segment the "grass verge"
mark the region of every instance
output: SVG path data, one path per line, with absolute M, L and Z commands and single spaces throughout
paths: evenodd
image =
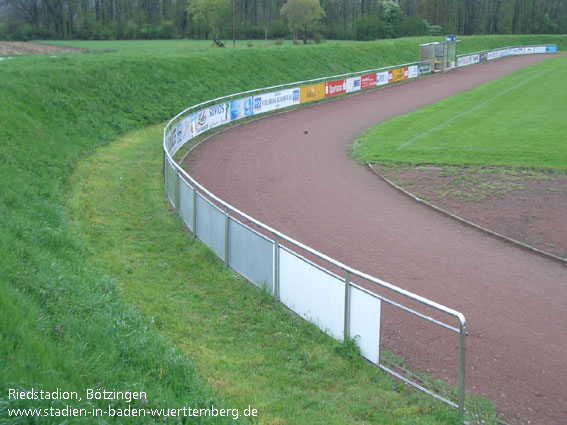
M 108 271 L 122 284 L 122 296 L 152 319 L 155 326 L 193 359 L 197 372 L 214 391 L 222 394 L 236 406 L 251 406 L 260 412 L 259 423 L 280 424 L 338 424 L 351 423 L 406 424 L 459 423 L 457 412 L 413 391 L 396 391 L 391 380 L 378 369 L 368 364 L 353 352 L 287 311 L 267 294 L 249 284 L 224 267 L 214 254 L 184 231 L 182 223 L 165 206 L 161 176 L 161 147 L 158 142 L 162 126 L 158 125 L 129 135 L 98 151 L 82 162 L 71 180 L 68 204 L 76 225 L 77 236 L 84 238 L 89 250 L 88 259 Z M 490 406 L 483 405 L 483 416 L 490 417 Z

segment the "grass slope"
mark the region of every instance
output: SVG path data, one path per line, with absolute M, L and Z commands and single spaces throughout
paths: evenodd
M 388 121 L 366 131 L 355 143 L 352 150 L 354 157 L 361 162 L 384 162 L 451 165 L 504 166 L 514 168 L 531 168 L 567 171 L 567 146 L 565 142 L 567 123 L 564 104 L 567 93 L 567 57 L 561 56 L 537 64 L 513 74 L 485 84 L 467 92 L 420 109 L 414 112 Z
M 159 138 L 163 127 L 159 125 L 120 138 L 83 161 L 72 178 L 68 202 L 80 235 L 89 247 L 89 256 L 120 281 L 124 298 L 153 320 L 156 327 L 193 360 L 197 372 L 208 386 L 242 409 L 249 405 L 259 410 L 259 423 L 276 424 L 340 424 L 351 423 L 396 424 L 442 424 L 459 422 L 457 412 L 414 392 L 394 391 L 392 381 L 378 369 L 361 360 L 352 347 L 340 344 L 289 312 L 265 293 L 236 276 L 219 261 L 210 250 L 183 231 L 184 226 L 164 205 Z
M 92 261 L 91 236 L 78 236 L 71 231 L 70 219 L 63 203 L 63 195 L 68 179 L 80 160 L 126 131 L 165 120 L 190 104 L 236 91 L 336 73 L 370 68 L 416 60 L 419 38 L 381 43 L 333 44 L 287 49 L 249 49 L 163 52 L 159 54 L 123 53 L 20 57 L 0 63 L 0 294 L 0 422 L 18 423 L 7 417 L 7 408 L 61 406 L 62 402 L 45 400 L 36 402 L 8 400 L 8 388 L 74 391 L 83 392 L 88 388 L 148 391 L 149 406 L 174 407 L 188 405 L 206 406 L 213 402 L 210 391 L 196 378 L 191 362 L 172 347 L 173 332 L 164 339 L 160 334 L 164 324 L 151 320 L 168 309 L 168 303 L 158 303 L 156 299 L 186 288 L 171 288 L 162 280 L 163 287 L 148 296 L 154 301 L 134 302 L 116 269 L 136 269 L 136 263 L 113 266 Z M 123 237 L 117 242 L 132 243 L 136 248 L 129 252 L 158 249 L 155 239 L 145 239 L 142 233 L 127 233 L 129 217 L 122 217 Z M 210 254 L 197 256 L 195 267 L 219 267 Z M 403 414 L 404 424 L 417 421 L 422 412 L 416 406 Z M 175 341 L 180 348 L 203 345 L 201 341 L 185 339 Z M 256 379 L 252 371 L 240 387 L 247 388 Z M 159 234 L 161 239 L 182 237 L 168 231 Z M 116 252 L 116 240 L 108 240 L 107 252 Z M 302 396 L 297 394 L 295 409 L 309 408 L 301 404 Z M 226 274 L 207 275 L 209 280 L 226 279 Z M 117 162 L 118 169 L 129 170 L 132 164 Z M 107 403 L 92 401 L 87 406 L 105 407 Z M 162 203 L 154 206 L 162 215 L 167 207 Z M 52 418 L 42 418 L 33 422 L 53 423 Z M 154 203 L 154 198 L 140 194 L 141 199 Z M 216 310 L 207 320 L 220 320 Z M 203 423 L 224 423 L 213 417 Z M 223 390 L 227 387 L 208 382 L 210 386 Z M 154 277 L 141 274 L 140 283 Z M 164 325 L 168 331 L 175 327 L 173 323 Z M 185 250 L 176 241 L 172 246 Z

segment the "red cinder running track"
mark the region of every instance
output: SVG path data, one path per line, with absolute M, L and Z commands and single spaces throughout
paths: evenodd
M 362 271 L 462 312 L 468 320 L 466 386 L 468 391 L 486 397 L 494 403 L 505 421 L 510 423 L 567 424 L 567 267 L 516 247 L 445 217 L 399 193 L 349 157 L 348 148 L 362 131 L 379 122 L 453 95 L 547 58 L 533 55 L 509 58 L 352 96 L 269 117 L 226 131 L 203 144 L 186 164 L 192 175 L 203 185 L 224 200 L 263 222 L 327 255 Z M 414 335 L 409 331 L 407 340 L 398 351 L 417 369 L 430 371 L 443 379 L 445 371 L 455 372 L 457 366 L 440 361 L 429 346 L 422 350 L 412 348 Z M 383 315 L 383 341 L 404 338 L 389 330 L 386 310 Z

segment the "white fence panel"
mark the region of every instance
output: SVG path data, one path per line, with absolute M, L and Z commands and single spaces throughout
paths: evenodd
M 381 316 L 381 300 L 376 297 L 366 292 L 355 287 L 350 286 L 350 319 L 349 334 L 351 338 L 355 338 L 356 342 L 360 349 L 361 354 L 367 359 L 375 364 L 379 363 L 380 320 Z
M 315 324 L 336 339 L 342 340 L 344 329 L 344 307 L 345 285 L 343 281 L 320 269 L 303 259 L 280 247 L 279 252 L 280 260 L 279 264 L 280 270 L 280 300 L 294 312 Z
M 181 179 L 179 187 L 180 192 L 179 201 L 179 213 L 187 227 L 192 231 L 194 231 L 193 226 L 194 202 L 193 193 L 194 189 L 183 179 Z
M 274 243 L 231 217 L 230 217 L 229 226 L 229 248 L 228 265 L 248 280 L 257 286 L 266 288 L 273 294 Z
M 175 190 L 176 184 L 176 171 L 172 164 L 167 160 L 165 164 L 166 193 L 169 200 L 172 205 L 175 206 L 176 188 Z
M 220 258 L 224 261 L 225 253 L 225 239 L 226 215 L 199 194 L 197 194 L 197 208 L 196 233 L 198 238 L 203 242 Z

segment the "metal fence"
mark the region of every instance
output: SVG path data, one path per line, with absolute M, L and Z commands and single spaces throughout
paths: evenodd
M 256 114 L 249 110 L 251 103 L 261 111 L 262 96 L 273 102 L 283 99 L 280 105 L 268 105 L 271 112 L 301 103 L 301 89 L 318 84 L 331 84 L 346 93 L 347 84 L 356 91 L 356 78 L 378 82 L 385 74 L 394 82 L 430 73 L 431 69 L 427 64 L 412 63 L 276 86 L 231 95 L 215 99 L 190 107 L 173 118 L 164 129 L 163 137 L 164 153 L 164 184 L 167 197 L 190 230 L 216 254 L 224 263 L 255 285 L 264 289 L 295 313 L 312 322 L 335 339 L 353 338 L 364 357 L 385 371 L 414 387 L 459 410 L 462 417 L 465 410 L 465 353 L 466 319 L 461 313 L 347 266 L 269 227 L 225 202 L 203 187 L 173 160 L 173 155 L 190 140 L 202 133 L 218 126 Z M 446 343 L 454 347 L 447 362 L 456 372 L 457 395 L 455 400 L 438 392 L 414 374 L 389 362 L 380 350 L 397 344 L 381 339 L 381 329 L 399 329 L 399 323 L 411 322 L 411 331 L 406 339 L 417 345 L 426 332 L 444 332 L 442 347 L 446 350 Z M 490 59 L 506 56 L 515 48 L 505 48 L 490 52 L 506 51 L 507 55 L 491 52 Z M 433 355 L 440 355 L 440 346 L 422 348 Z M 423 322 L 432 325 L 436 330 L 423 328 Z M 419 323 L 406 319 L 406 315 L 419 319 Z M 485 54 L 488 60 L 489 52 L 480 52 L 468 56 Z M 529 46 L 533 54 L 537 46 Z M 338 83 L 341 78 L 343 82 L 343 90 Z M 457 335 L 451 344 L 451 334 Z M 215 117 L 220 112 L 225 116 Z

